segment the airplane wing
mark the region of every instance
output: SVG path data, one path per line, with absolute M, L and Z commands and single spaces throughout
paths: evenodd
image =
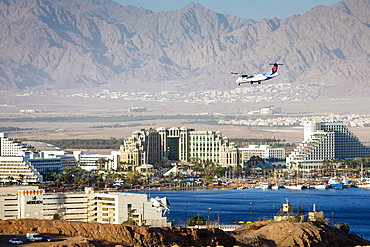
M 241 74 L 240 77 L 245 78 L 252 78 L 256 75 Z
M 235 74 L 239 76 L 239 77 L 246 78 L 252 78 L 256 75 L 243 74 L 236 72 L 230 72 L 230 74 Z

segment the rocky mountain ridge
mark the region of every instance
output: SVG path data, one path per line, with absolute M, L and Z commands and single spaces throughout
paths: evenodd
M 94 246 L 93 241 L 106 241 L 103 246 L 113 246 L 117 245 L 126 246 L 146 246 L 150 247 L 171 246 L 180 246 L 184 247 L 191 246 L 199 247 L 204 246 L 223 246 L 228 247 L 237 246 L 250 247 L 254 246 L 265 247 L 279 246 L 284 247 L 300 246 L 323 247 L 329 246 L 334 247 L 344 246 L 348 247 L 355 246 L 369 246 L 370 242 L 359 237 L 353 234 L 348 234 L 341 230 L 324 225 L 317 222 L 306 222 L 300 223 L 265 221 L 244 225 L 229 234 L 219 229 L 202 229 L 178 227 L 170 227 L 156 228 L 118 225 L 114 224 L 105 224 L 50 220 L 39 220 L 25 219 L 23 220 L 0 220 L 0 225 L 1 235 L 9 235 L 13 234 L 24 235 L 28 232 L 36 232 L 42 234 L 48 234 L 86 238 L 84 244 L 78 243 L 71 246 Z M 54 242 L 52 246 L 67 246 L 62 243 Z
M 121 85 L 132 83 L 136 84 L 157 83 L 168 84 L 185 83 L 197 89 L 235 88 L 235 78 L 229 75 L 230 71 L 248 72 L 252 73 L 269 71 L 269 62 L 279 61 L 286 64 L 280 68 L 281 74 L 274 82 L 300 83 L 320 85 L 325 88 L 323 95 L 331 97 L 356 96 L 366 96 L 370 91 L 369 77 L 370 73 L 368 69 L 370 54 L 370 0 L 345 0 L 329 6 L 317 6 L 302 16 L 298 15 L 283 19 L 264 19 L 258 22 L 252 20 L 216 13 L 198 4 L 190 3 L 180 10 L 155 13 L 151 11 L 131 6 L 122 6 L 110 0 L 30 0 L 26 1 L 0 0 L 0 50 L 0 89 L 15 91 L 34 87 L 60 89 L 97 86 L 107 83 Z

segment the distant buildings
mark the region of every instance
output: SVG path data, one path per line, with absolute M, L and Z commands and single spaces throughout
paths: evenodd
M 242 148 L 238 147 L 226 137 L 222 136 L 220 131 L 198 131 L 184 127 L 166 128 L 162 127 L 155 129 L 151 128 L 133 132 L 131 136 L 125 140 L 119 151 L 113 151 L 109 154 L 85 154 L 80 151 L 66 151 L 52 145 L 40 142 L 22 141 L 8 137 L 7 133 L 0 133 L 0 183 L 15 182 L 20 183 L 34 183 L 43 181 L 43 174 L 50 170 L 59 171 L 68 166 L 79 166 L 86 170 L 92 171 L 99 170 L 117 170 L 134 171 L 140 168 L 147 170 L 150 165 L 167 163 L 167 161 L 183 163 L 199 163 L 226 166 L 243 166 L 253 155 L 277 164 L 282 162 L 285 158 L 285 148 L 273 148 L 268 145 L 252 145 Z M 359 157 L 370 157 L 370 148 L 363 145 L 354 134 L 350 132 L 342 122 L 326 122 L 304 121 L 304 139 L 286 159 L 287 169 L 296 169 L 300 167 L 306 170 L 313 170 L 320 169 L 326 160 L 339 160 L 344 159 L 349 160 Z
M 282 112 L 282 111 L 281 107 L 269 106 L 265 107 L 263 107 L 259 109 L 256 111 L 251 111 L 247 113 L 250 114 L 255 114 L 266 115 L 277 114 L 281 114 Z
M 130 107 L 129 109 L 128 107 L 128 112 L 130 113 L 134 113 L 147 112 L 147 108 L 143 107 Z
M 320 169 L 322 167 L 325 160 L 339 160 L 343 159 L 347 160 L 351 160 L 357 157 L 365 157 L 370 156 L 370 148 L 363 145 L 353 133 L 349 131 L 347 127 L 341 122 L 324 122 L 306 121 L 304 124 L 304 141 L 297 146 L 294 150 L 287 158 L 287 167 L 291 169 L 297 169 L 299 165 L 301 169 L 312 170 Z
M 19 183 L 34 183 L 43 182 L 43 174 L 44 174 L 50 171 L 55 172 L 61 171 L 64 167 L 71 166 L 81 166 L 83 169 L 92 171 L 95 170 L 118 170 L 120 163 L 119 151 L 111 151 L 111 154 L 85 154 L 80 151 L 67 151 L 49 144 L 41 142 L 29 141 L 23 141 L 13 138 L 9 138 L 7 133 L 0 133 L 0 183 L 7 183 L 11 181 Z
M 172 226 L 167 220 L 166 214 L 169 210 L 169 206 L 166 198 L 152 198 L 148 199 L 146 194 L 122 193 L 100 193 L 96 192 L 91 188 L 85 188 L 85 192 L 44 193 L 45 191 L 34 186 L 25 186 L 21 187 L 6 187 L 0 188 L 0 219 L 6 220 L 17 219 L 47 219 L 52 220 L 56 215 L 62 220 L 105 223 L 120 224 L 126 221 L 131 221 L 140 226 L 144 225 L 157 227 Z
M 124 142 L 120 149 L 120 153 L 121 161 L 128 170 L 132 170 L 136 167 L 145 164 L 160 164 L 166 161 L 176 161 L 186 163 L 190 162 L 197 163 L 212 163 L 217 165 L 230 166 L 242 165 L 248 160 L 247 158 L 254 154 L 264 158 L 285 159 L 285 150 L 282 148 L 273 148 L 267 145 L 258 146 L 254 145 L 247 148 L 239 148 L 226 137 L 222 136 L 221 132 L 215 131 L 197 131 L 185 127 L 177 128 L 165 128 L 161 127 L 156 129 L 144 129 L 135 132 L 128 138 Z

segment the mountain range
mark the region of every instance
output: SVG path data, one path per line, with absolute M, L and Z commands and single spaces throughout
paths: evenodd
M 0 90 L 28 90 L 32 88 L 46 88 L 59 89 L 97 87 L 104 84 L 123 85 L 129 83 L 143 86 L 147 83 L 188 83 L 197 90 L 205 88 L 235 88 L 235 78 L 228 73 L 234 71 L 247 73 L 266 72 L 270 69 L 270 62 L 279 62 L 285 64 L 279 68 L 280 76 L 268 83 L 284 82 L 296 84 L 319 85 L 323 87 L 322 95 L 326 97 L 354 97 L 367 96 L 370 92 L 369 76 L 370 44 L 370 0 L 345 0 L 329 6 L 318 6 L 302 15 L 295 15 L 285 19 L 264 19 L 257 21 L 213 12 L 199 4 L 191 3 L 179 10 L 155 12 L 131 6 L 122 6 L 111 0 L 0 0 Z

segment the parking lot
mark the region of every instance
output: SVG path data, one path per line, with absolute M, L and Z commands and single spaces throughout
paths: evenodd
M 13 238 L 18 238 L 23 241 L 23 245 L 29 247 L 36 247 L 59 246 L 68 245 L 79 244 L 83 244 L 87 245 L 90 241 L 85 238 L 81 237 L 70 237 L 64 236 L 50 235 L 46 235 L 50 237 L 55 241 L 51 242 L 28 242 L 26 239 L 25 235 L 18 235 L 0 234 L 0 246 L 15 246 L 13 245 L 8 243 L 9 240 Z M 100 246 L 98 242 L 96 246 Z

